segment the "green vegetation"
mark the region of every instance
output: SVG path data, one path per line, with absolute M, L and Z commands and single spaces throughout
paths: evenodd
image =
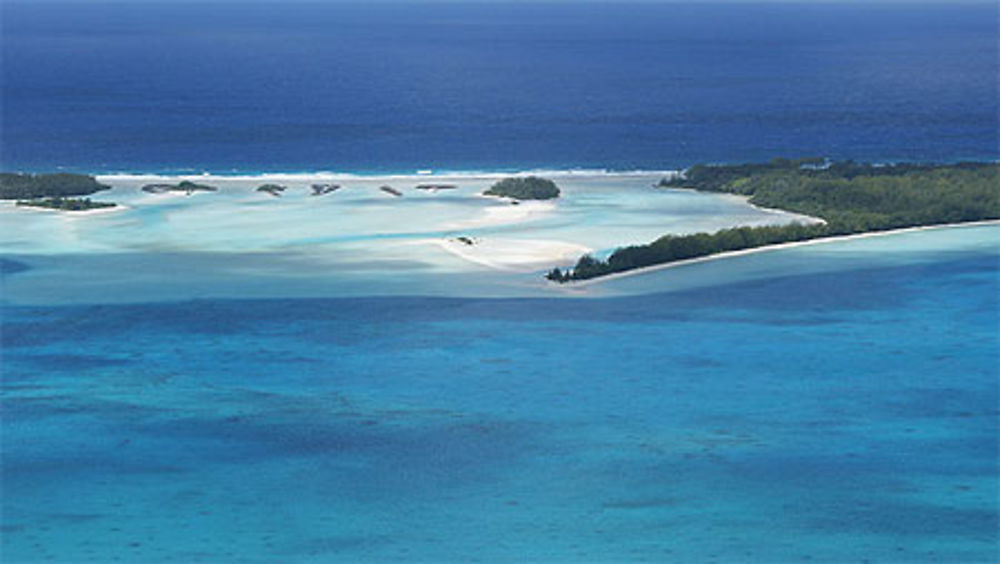
M 754 247 L 826 237 L 918 226 L 1000 219 L 1000 163 L 963 163 L 952 165 L 901 164 L 882 166 L 850 162 L 826 163 L 819 159 L 775 159 L 772 163 L 717 166 L 696 165 L 680 176 L 661 180 L 660 186 L 747 195 L 753 205 L 790 211 L 824 219 L 824 224 L 745 227 L 681 236 L 666 235 L 651 243 L 618 249 L 603 261 L 584 255 L 572 270 L 553 269 L 546 278 L 560 282 L 586 279 L 637 268 Z
M 331 193 L 341 188 L 341 185 L 329 184 L 311 184 L 312 196 L 319 196 Z
M 286 187 L 281 185 L 273 184 L 263 184 L 256 189 L 256 191 L 261 192 L 265 192 L 271 195 L 276 197 L 281 196 L 286 189 Z
M 81 196 L 88 195 L 104 190 L 110 189 L 110 186 L 99 183 L 94 177 L 85 175 L 69 173 L 39 174 L 0 173 L 0 199 L 20 199 L 50 197 Z
M 18 200 L 15 205 L 19 206 L 34 207 L 53 209 L 67 211 L 85 211 L 95 209 L 102 209 L 116 207 L 116 203 L 108 202 L 93 201 L 88 198 L 70 198 L 54 197 L 45 199 L 31 200 Z
M 212 186 L 200 184 L 188 181 L 182 181 L 176 185 L 176 190 L 181 191 L 191 192 L 196 191 L 217 191 L 218 189 Z
M 487 195 L 505 197 L 521 200 L 534 199 L 541 200 L 557 198 L 560 193 L 559 188 L 551 180 L 530 176 L 528 177 L 514 177 L 504 179 L 496 183 L 483 194 Z

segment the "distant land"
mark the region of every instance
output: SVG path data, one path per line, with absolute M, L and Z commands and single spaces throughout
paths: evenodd
M 73 198 L 69 196 L 84 196 L 112 188 L 100 183 L 93 176 L 69 173 L 37 174 L 0 173 L 0 200 L 16 200 L 16 206 L 42 208 L 66 211 L 84 211 L 115 207 L 116 203 L 93 201 L 88 198 Z
M 796 223 L 780 226 L 739 227 L 689 235 L 666 235 L 648 244 L 619 248 L 603 261 L 586 254 L 569 270 L 554 268 L 545 277 L 559 283 L 589 279 L 646 267 L 723 253 L 772 245 L 831 237 L 914 227 L 1000 219 L 1000 164 L 971 162 L 945 165 L 925 164 L 872 165 L 852 162 L 827 162 L 822 158 L 779 159 L 763 164 L 717 165 L 694 165 L 679 176 L 662 179 L 658 186 L 743 195 L 752 205 L 783 210 L 816 217 L 823 221 L 807 225 Z
M 70 173 L 32 174 L 10 173 L 0 173 L 0 199 L 23 199 L 49 197 L 83 196 L 90 195 L 99 191 L 107 190 L 112 187 L 101 183 L 92 176 Z

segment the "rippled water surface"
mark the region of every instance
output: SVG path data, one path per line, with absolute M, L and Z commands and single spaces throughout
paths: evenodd
M 4 307 L 3 555 L 5 561 L 355 561 L 367 559 L 620 561 L 625 560 L 988 562 L 996 559 L 998 506 L 998 258 L 997 247 L 951 245 L 923 252 L 921 260 L 869 264 L 846 259 L 822 272 L 774 275 L 668 293 L 601 299 L 461 299 L 406 297 L 264 300 L 202 300 L 145 304 Z M 885 240 L 879 256 L 899 256 Z M 852 243 L 860 254 L 873 240 Z
M 635 2 L 623 8 L 620 2 L 156 2 L 69 2 L 6 0 L 1 34 L 4 137 L 0 158 L 7 168 L 47 171 L 60 166 L 82 171 L 413 171 L 423 169 L 480 170 L 539 168 L 679 168 L 697 162 L 728 162 L 817 155 L 841 159 L 930 161 L 998 158 L 997 5 L 991 2 L 783 2 L 779 3 Z

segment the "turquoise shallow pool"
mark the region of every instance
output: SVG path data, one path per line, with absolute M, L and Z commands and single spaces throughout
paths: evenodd
M 266 300 L 209 300 L 119 305 L 5 306 L 3 310 L 3 558 L 4 562 L 310 561 L 409 560 L 994 562 L 998 540 L 998 259 L 997 246 L 941 245 L 908 262 L 874 242 L 858 243 L 870 257 L 811 272 L 778 269 L 743 281 L 650 295 L 595 299 L 461 299 L 404 297 Z

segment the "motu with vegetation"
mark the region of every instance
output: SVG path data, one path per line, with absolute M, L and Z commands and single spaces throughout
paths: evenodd
M 99 183 L 93 176 L 69 173 L 36 174 L 0 173 L 0 199 L 19 199 L 53 197 L 80 196 L 90 195 L 99 191 L 110 189 L 112 187 Z
M 514 177 L 504 179 L 494 184 L 491 188 L 484 192 L 485 195 L 505 197 L 521 200 L 535 199 L 540 200 L 559 198 L 560 190 L 551 180 L 530 176 L 528 177 Z
M 287 187 L 280 185 L 275 184 L 267 183 L 269 184 L 264 184 L 258 187 L 256 191 L 260 192 L 264 192 L 276 197 L 280 197 Z
M 108 202 L 93 201 L 88 198 L 70 198 L 55 197 L 35 200 L 17 200 L 16 206 L 34 207 L 67 211 L 86 211 L 96 209 L 103 209 L 116 207 L 116 203 Z
M 548 279 L 559 282 L 588 279 L 628 270 L 731 251 L 812 239 L 910 227 L 1000 219 L 1000 163 L 962 163 L 951 165 L 900 164 L 884 166 L 849 162 L 826 163 L 821 159 L 777 159 L 765 164 L 723 165 L 695 165 L 679 176 L 662 180 L 660 186 L 747 195 L 751 204 L 804 214 L 822 219 L 825 223 L 723 229 L 713 234 L 703 233 L 681 236 L 667 235 L 647 244 L 620 248 L 603 261 L 585 255 L 569 270 L 554 269 L 547 274 Z

